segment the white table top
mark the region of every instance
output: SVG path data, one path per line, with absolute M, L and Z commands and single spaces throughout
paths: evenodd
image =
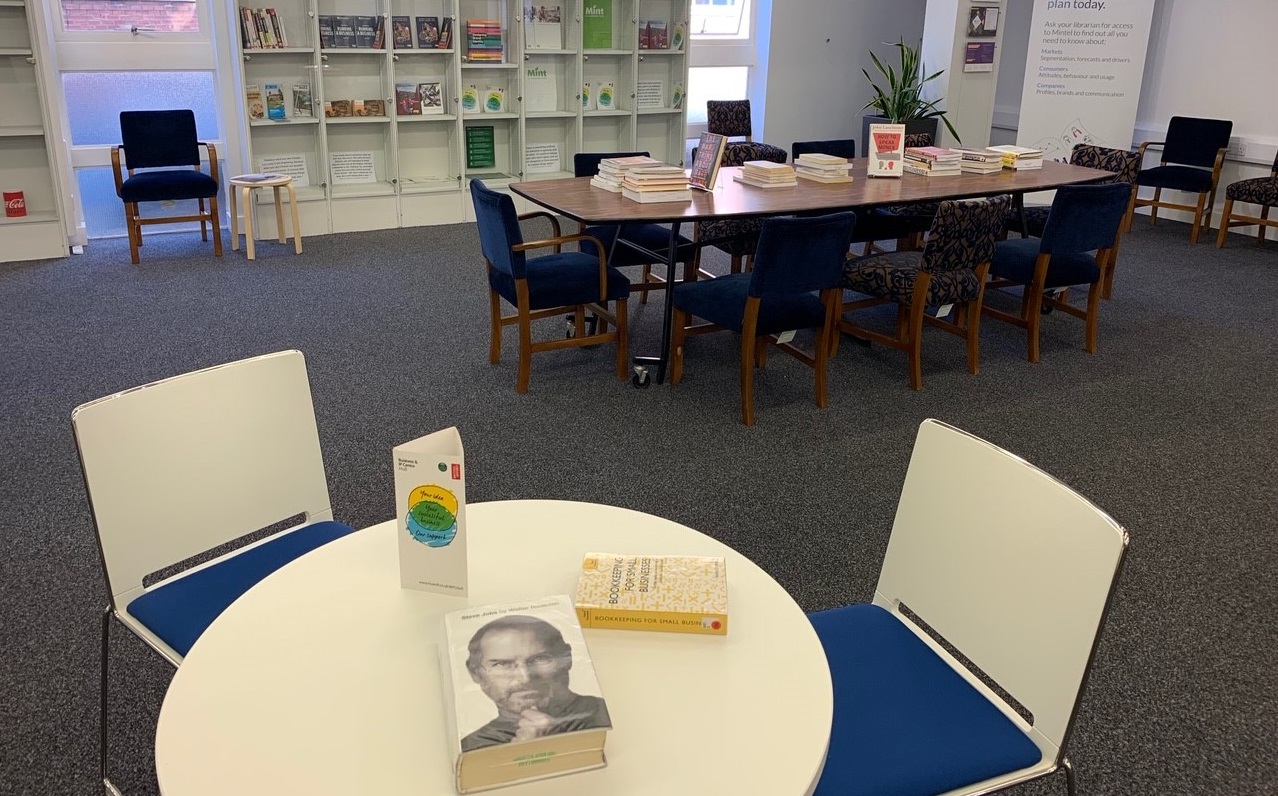
M 613 507 L 557 501 L 508 501 L 467 505 L 471 597 L 462 599 L 400 588 L 394 521 L 351 534 L 292 562 L 250 590 L 223 613 L 197 641 L 172 680 L 159 717 L 155 752 L 159 784 L 165 796 L 299 794 L 442 796 L 455 793 L 445 741 L 436 642 L 440 614 L 461 607 L 556 593 L 573 594 L 582 556 L 586 551 L 724 556 L 728 562 L 730 630 L 726 637 L 616 630 L 584 630 L 615 728 L 607 739 L 607 768 L 503 788 L 511 796 L 643 794 L 811 794 L 823 766 L 832 716 L 831 680 L 822 648 L 804 613 L 778 583 L 746 558 L 707 536 L 659 517 Z

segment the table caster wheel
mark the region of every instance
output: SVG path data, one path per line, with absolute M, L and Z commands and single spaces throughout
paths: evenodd
M 575 319 L 571 315 L 566 317 L 566 321 L 565 338 L 570 339 L 575 338 L 576 332 Z
M 650 376 L 647 368 L 642 366 L 636 366 L 631 381 L 633 386 L 638 389 L 647 388 L 650 384 Z

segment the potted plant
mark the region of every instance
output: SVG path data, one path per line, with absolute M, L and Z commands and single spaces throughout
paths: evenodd
M 905 124 L 907 134 L 930 133 L 935 141 L 937 137 L 938 120 L 944 123 L 950 134 L 961 143 L 959 135 L 946 117 L 946 112 L 936 106 L 942 99 L 928 100 L 921 95 L 925 84 L 939 77 L 945 70 L 940 70 L 924 76 L 920 49 L 911 46 L 902 39 L 893 45 L 899 51 L 899 67 L 895 68 L 890 64 L 885 65 L 872 51 L 870 55 L 883 83 L 877 82 L 866 70 L 862 69 L 875 94 L 862 110 L 873 109 L 876 113 L 863 116 L 862 142 L 868 142 L 869 124 L 874 123 L 888 123 Z

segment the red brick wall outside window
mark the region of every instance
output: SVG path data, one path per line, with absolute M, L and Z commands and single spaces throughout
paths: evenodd
M 196 0 L 61 0 L 65 31 L 127 31 L 133 26 L 167 32 L 195 32 L 199 30 Z

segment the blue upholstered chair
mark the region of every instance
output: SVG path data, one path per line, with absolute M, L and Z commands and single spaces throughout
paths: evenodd
M 676 285 L 673 293 L 674 315 L 671 382 L 678 385 L 682 377 L 684 349 L 687 336 L 728 329 L 741 335 L 741 392 L 743 424 L 754 425 L 753 368 L 763 365 L 770 336 L 801 329 L 816 329 L 815 357 L 786 341 L 776 341 L 777 347 L 815 369 L 817 406 L 827 406 L 827 358 L 839 297 L 838 284 L 856 215 L 850 212 L 807 218 L 772 218 L 762 221 L 755 264 L 751 273 L 740 273 Z M 698 326 L 689 323 L 694 316 L 709 322 Z
M 132 263 L 139 263 L 139 248 L 142 244 L 142 226 L 147 225 L 199 221 L 202 240 L 208 241 L 208 224 L 212 225 L 215 256 L 222 256 L 218 203 L 219 167 L 215 145 L 198 140 L 194 113 L 190 110 L 162 110 L 158 111 L 121 111 L 120 119 L 122 145 L 112 146 L 111 157 L 117 194 L 124 203 Z M 196 214 L 142 217 L 139 205 L 144 202 L 178 201 L 196 199 L 199 208 Z M 207 150 L 209 173 L 201 172 L 201 146 Z
M 1229 227 L 1258 225 L 1257 239 L 1261 244 L 1265 241 L 1267 226 L 1278 226 L 1278 220 L 1269 220 L 1269 211 L 1271 207 L 1278 204 L 1278 157 L 1276 157 L 1270 176 L 1236 181 L 1227 186 L 1221 224 L 1217 240 L 1218 249 L 1224 245 Z M 1261 211 L 1259 217 L 1234 212 L 1233 207 L 1235 201 L 1258 205 Z
M 897 304 L 896 336 L 889 336 L 843 319 L 838 328 L 860 338 L 906 351 L 909 359 L 909 385 L 916 390 L 922 389 L 921 354 L 922 329 L 925 323 L 966 339 L 968 372 L 979 374 L 979 326 L 985 282 L 995 242 L 1011 206 L 1011 197 L 1003 195 L 985 199 L 941 202 L 923 250 L 874 254 L 849 261 L 844 269 L 843 288 L 869 297 L 843 302 L 843 313 L 891 303 Z M 943 319 L 954 306 L 956 314 L 954 322 Z M 927 308 L 943 309 L 935 315 L 926 314 Z
M 1027 329 L 1029 362 L 1038 362 L 1042 310 L 1045 305 L 1086 320 L 1085 348 L 1090 354 L 1096 351 L 1099 302 L 1103 284 L 1112 265 L 1120 231 L 1131 197 L 1131 187 L 1122 183 L 1101 185 L 1067 186 L 1057 190 L 1041 239 L 1028 238 L 1000 241 L 994 251 L 989 288 L 1021 287 L 1021 310 L 1018 316 L 987 306 L 984 311 L 992 317 Z M 1086 310 L 1067 302 L 1068 287 L 1089 286 Z
M 109 640 L 112 617 L 177 667 L 206 628 L 240 595 L 281 566 L 311 550 L 352 532 L 350 527 L 333 521 L 305 362 L 301 352 L 287 351 L 217 366 L 120 392 L 77 407 L 72 414 L 73 430 L 97 535 L 109 598 L 101 623 L 101 774 L 108 791 Z M 303 521 L 194 567 L 191 559 L 299 515 Z M 180 566 L 182 570 L 148 586 L 144 578 Z
M 808 141 L 793 142 L 791 149 L 792 162 L 797 162 L 801 155 L 817 153 L 846 158 L 850 160 L 856 157 L 856 139 L 832 139 L 830 140 Z
M 919 429 L 872 602 L 814 613 L 809 617 L 824 647 L 832 675 L 834 711 L 828 757 L 814 796 L 917 796 L 986 794 L 1063 770 L 1071 796 L 1076 784 L 1065 749 L 1126 551 L 1128 535 L 1111 517 L 1057 479 L 1001 448 L 934 420 L 925 420 Z
M 1115 149 L 1087 144 L 1077 144 L 1070 153 L 1069 164 L 1113 172 L 1115 176 L 1094 184 L 1122 183 L 1130 186 L 1131 197 L 1124 218 L 1125 225 L 1129 222 L 1137 192 L 1136 182 L 1141 164 L 1141 154 L 1135 151 Z M 1051 205 L 1024 206 L 1024 226 L 1020 212 L 1012 211 L 1005 226 L 1005 230 L 1032 237 L 1041 237 L 1050 211 Z M 1109 299 L 1112 294 L 1112 285 L 1117 263 L 1116 251 L 1102 287 L 1102 298 Z
M 626 246 L 618 246 L 612 249 L 619 227 L 615 225 L 598 225 L 581 228 L 578 232 L 601 240 L 606 254 L 611 251 L 609 264 L 616 268 L 643 266 L 638 284 L 632 284 L 632 291 L 638 291 L 640 303 L 646 304 L 649 290 L 665 288 L 664 268 L 661 274 L 653 274 L 650 260 L 636 250 Z M 651 251 L 664 255 L 668 252 L 670 233 L 669 227 L 653 223 L 625 224 L 623 238 Z M 574 177 L 593 177 L 598 171 L 599 163 L 604 159 L 649 155 L 648 151 L 638 152 L 578 153 L 574 154 Z M 695 258 L 691 240 L 681 235 L 677 239 L 677 260 L 685 264 L 685 280 Z M 594 244 L 583 241 L 579 250 L 589 254 L 595 254 Z
M 1149 199 L 1135 198 L 1134 207 L 1150 207 L 1150 225 L 1155 226 L 1159 207 L 1194 212 L 1190 243 L 1196 243 L 1205 217 L 1208 228 L 1217 187 L 1232 130 L 1232 121 L 1175 116 L 1170 121 L 1165 142 L 1144 142 L 1138 147 L 1142 162 L 1147 148 L 1151 146 L 1163 146 L 1160 166 L 1141 170 L 1137 178 L 1137 187 L 1154 187 L 1154 195 Z M 1196 205 L 1189 205 L 1161 201 L 1161 193 L 1164 188 L 1197 194 Z M 1126 228 L 1130 231 L 1132 221 L 1129 216 Z
M 561 235 L 558 219 L 544 210 L 519 216 L 510 196 L 490 189 L 477 179 L 471 179 L 470 187 L 490 291 L 490 364 L 500 363 L 502 330 L 505 325 L 517 325 L 519 333 L 519 356 L 517 391 L 523 394 L 529 388 L 531 355 L 537 352 L 613 342 L 617 343 L 616 374 L 620 380 L 628 377 L 627 330 L 627 300 L 631 285 L 624 275 L 607 265 L 606 252 L 599 240 L 583 234 Z M 567 339 L 533 341 L 530 324 L 535 319 L 561 315 L 570 311 L 576 319 L 575 334 Z M 552 237 L 525 242 L 519 222 L 534 218 L 544 218 L 552 227 Z M 561 252 L 563 243 L 589 243 L 601 251 L 598 256 L 577 251 Z M 585 334 L 585 311 L 590 311 L 600 320 L 594 333 Z M 551 248 L 554 253 L 529 258 L 526 251 Z M 502 300 L 517 308 L 514 315 L 502 316 Z M 606 306 L 615 301 L 615 313 Z M 615 326 L 615 331 L 608 331 L 609 321 Z

